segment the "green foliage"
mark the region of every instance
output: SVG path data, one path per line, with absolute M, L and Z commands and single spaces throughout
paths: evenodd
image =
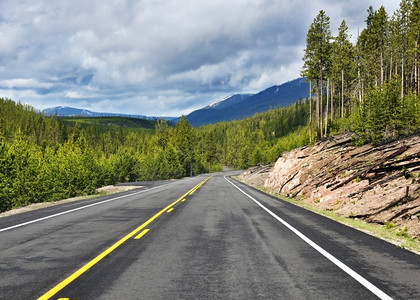
M 308 103 L 301 101 L 287 108 L 278 108 L 240 121 L 219 123 L 198 128 L 192 128 L 184 117 L 173 127 L 163 120 L 156 122 L 154 131 L 140 130 L 127 124 L 123 118 L 87 119 L 83 118 L 61 119 L 54 117 L 48 118 L 38 113 L 30 107 L 19 104 L 7 99 L 0 99 L 0 211 L 36 202 L 57 200 L 64 198 L 95 193 L 95 189 L 100 186 L 130 181 L 161 180 L 193 175 L 201 173 L 222 171 L 224 165 L 236 168 L 242 168 L 261 163 L 274 162 L 282 152 L 307 143 L 307 137 L 304 133 L 308 112 Z
M 183 115 L 180 120 L 176 125 L 174 132 L 174 145 L 177 152 L 179 156 L 179 160 L 183 168 L 184 172 L 184 176 L 188 176 L 193 174 L 193 170 L 195 161 L 194 151 L 196 140 L 195 132 Z
M 394 78 L 390 83 L 386 83 L 380 87 L 372 88 L 364 99 L 359 111 L 354 125 L 355 139 L 359 144 L 368 143 L 377 143 L 397 137 L 414 131 L 419 125 L 419 118 L 418 107 L 420 104 L 420 97 L 412 95 L 402 98 L 400 96 L 401 85 L 398 78 Z
M 384 228 L 389 229 L 393 229 L 395 226 L 396 225 L 389 221 L 387 222 L 385 222 L 384 227 Z
M 304 69 L 301 74 L 311 80 L 316 79 L 322 79 L 323 75 L 322 73 L 327 71 L 329 67 L 331 48 L 330 39 L 331 41 L 330 20 L 323 9 L 321 10 L 314 20 L 309 29 L 307 34 L 305 54 L 303 59 L 304 61 Z
M 207 164 L 210 164 L 210 169 L 213 164 L 221 164 L 240 169 L 246 168 L 260 163 L 265 164 L 276 161 L 282 152 L 290 150 L 308 143 L 307 128 L 307 122 L 309 107 L 309 103 L 304 101 L 298 101 L 294 105 L 284 108 L 277 108 L 264 113 L 257 114 L 253 116 L 239 121 L 225 122 L 204 126 L 197 129 L 197 136 L 199 141 L 201 141 L 200 151 L 204 154 Z
M 396 235 L 401 237 L 410 238 L 410 236 L 408 234 L 408 227 L 403 227 L 405 228 L 399 229 L 396 233 Z
M 402 0 L 398 9 L 390 18 L 383 5 L 376 10 L 371 6 L 367 9 L 366 26 L 358 35 L 355 45 L 351 44 L 346 21 L 342 21 L 336 37 L 331 37 L 329 30 L 329 18 L 322 9 L 317 15 L 308 30 L 301 74 L 307 77 L 313 85 L 316 98 L 315 125 L 309 127 L 318 139 L 323 138 L 325 135 L 351 131 L 355 132 L 355 140 L 356 144 L 378 143 L 417 131 L 419 127 L 420 85 L 420 55 L 419 51 L 420 41 L 420 5 L 418 0 Z M 330 97 L 325 101 L 325 94 Z

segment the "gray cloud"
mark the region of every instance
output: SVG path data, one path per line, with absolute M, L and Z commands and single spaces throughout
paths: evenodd
M 302 64 L 301 59 L 308 27 L 320 9 L 324 9 L 331 18 L 332 31 L 336 30 L 342 19 L 346 19 L 353 34 L 363 27 L 367 9 L 370 4 L 377 8 L 384 3 L 389 15 L 398 7 L 397 1 L 338 1 L 232 0 L 199 1 L 195 0 L 91 1 L 35 1 L 3 0 L 0 5 L 0 95 L 31 104 L 39 109 L 57 105 L 77 106 L 95 110 L 154 115 L 180 115 L 235 92 L 254 92 L 298 77 Z

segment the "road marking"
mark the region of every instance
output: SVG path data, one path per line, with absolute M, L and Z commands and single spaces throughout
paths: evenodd
M 204 181 L 200 183 L 189 192 L 189 195 L 191 195 L 204 184 L 207 180 Z M 209 177 L 210 178 L 213 176 Z
M 145 229 L 141 232 L 139 233 L 141 234 L 139 234 L 133 238 L 135 239 L 139 239 L 145 235 L 150 229 Z
M 197 189 L 193 189 L 190 193 L 189 191 L 189 195 L 192 195 L 195 191 Z
M 186 201 L 186 200 L 185 198 L 180 201 L 184 202 Z
M 229 180 L 224 176 L 225 180 L 227 181 L 245 195 L 253 201 L 273 217 L 289 229 L 308 244 L 341 269 L 365 287 L 378 297 L 382 299 L 392 300 L 392 298 L 378 288 L 363 277 L 354 271 L 346 265 L 340 261 L 328 252 L 319 246 L 303 234 L 263 205 L 258 201 Z
M 167 213 L 168 213 L 172 212 L 174 208 L 173 207 L 169 209 L 168 208 Z
M 161 210 L 152 217 L 137 228 L 115 243 L 110 247 L 90 261 L 71 275 L 55 286 L 42 296 L 37 299 L 42 300 L 49 299 L 76 279 L 92 267 L 109 254 L 148 225 L 165 212 L 184 198 L 194 189 L 198 186 L 201 186 L 213 176 L 210 176 L 198 184 L 178 199 Z
M 169 185 L 177 183 L 175 181 L 174 183 L 170 183 L 150 188 L 150 189 L 140 191 L 125 195 L 98 202 L 84 206 L 73 209 L 59 213 L 44 217 L 30 221 L 12 226 L 6 228 L 0 229 L 0 232 L 7 231 L 16 228 L 31 224 L 45 220 L 56 217 L 73 212 L 87 208 L 102 204 L 120 199 L 131 196 L 139 194 L 156 189 L 157 188 L 163 187 Z

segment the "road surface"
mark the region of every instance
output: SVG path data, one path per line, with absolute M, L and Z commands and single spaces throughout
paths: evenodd
M 59 205 L 0 219 L 0 299 L 250 299 L 420 299 L 420 261 L 419 256 L 350 228 L 257 191 L 219 173 L 214 176 L 203 175 L 114 195 Z

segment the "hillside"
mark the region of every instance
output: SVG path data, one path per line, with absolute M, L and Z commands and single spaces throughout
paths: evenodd
M 268 88 L 256 94 L 234 94 L 213 103 L 203 108 L 192 112 L 185 117 L 191 125 L 196 127 L 208 124 L 211 124 L 223 121 L 239 120 L 252 116 L 257 113 L 264 112 L 277 107 L 286 107 L 308 96 L 308 84 L 304 78 L 299 78 L 280 85 L 276 85 Z M 121 117 L 135 119 L 158 120 L 159 117 L 140 115 L 132 115 L 113 113 L 108 113 L 94 112 L 86 109 L 82 109 L 64 106 L 57 106 L 59 107 L 47 108 L 41 112 L 47 116 L 70 117 Z M 180 120 L 180 117 L 163 117 L 168 121 L 175 124 Z
M 0 98 L 0 212 L 34 203 L 50 201 L 94 193 L 98 187 L 123 182 L 172 179 L 204 173 L 221 171 L 223 165 L 235 168 L 245 168 L 260 162 L 269 162 L 278 157 L 279 152 L 305 144 L 307 140 L 306 126 L 308 103 L 300 100 L 288 108 L 279 108 L 239 121 L 214 124 L 197 128 L 192 127 L 183 117 L 175 126 L 171 126 L 164 120 L 155 121 L 117 117 L 47 117 L 29 106 L 6 99 Z
M 276 85 L 268 88 L 256 94 L 237 94 L 195 111 L 185 116 L 192 126 L 198 126 L 225 121 L 237 120 L 252 116 L 254 114 L 267 111 L 276 107 L 284 107 L 293 104 L 298 100 L 308 97 L 309 84 L 305 82 L 305 78 L 299 78 L 280 85 Z
M 46 116 L 69 117 L 120 117 L 134 119 L 157 120 L 161 117 L 132 114 L 110 113 L 95 112 L 85 109 L 63 106 L 58 106 L 56 107 L 48 108 L 43 110 L 42 113 Z M 164 117 L 164 119 L 169 120 L 175 119 L 172 117 Z
M 405 234 L 418 239 L 420 235 L 420 134 L 417 134 L 376 146 L 368 145 L 357 147 L 352 144 L 350 135 L 344 135 L 317 144 L 309 147 L 303 147 L 284 153 L 277 161 L 274 166 L 262 168 L 258 167 L 252 168 L 241 175 L 242 180 L 255 185 L 264 186 L 268 191 L 300 199 L 311 204 L 349 218 L 361 219 L 371 223 L 384 224 L 390 227 L 396 226 L 401 234 Z
M 241 102 L 253 95 L 249 94 L 235 94 L 221 100 L 211 104 L 201 109 L 192 112 L 185 117 L 193 126 L 199 126 L 207 124 L 214 123 L 218 121 L 217 115 L 224 114 L 224 110 L 233 105 Z M 174 120 L 178 122 L 178 119 Z
M 102 131 L 110 128 L 117 127 L 121 127 L 126 129 L 135 130 L 133 131 L 144 129 L 154 129 L 157 121 L 145 119 L 138 118 L 122 117 L 61 117 L 61 121 L 62 120 L 67 123 L 75 123 L 79 125 L 84 128 L 88 128 L 93 126 L 100 127 Z

